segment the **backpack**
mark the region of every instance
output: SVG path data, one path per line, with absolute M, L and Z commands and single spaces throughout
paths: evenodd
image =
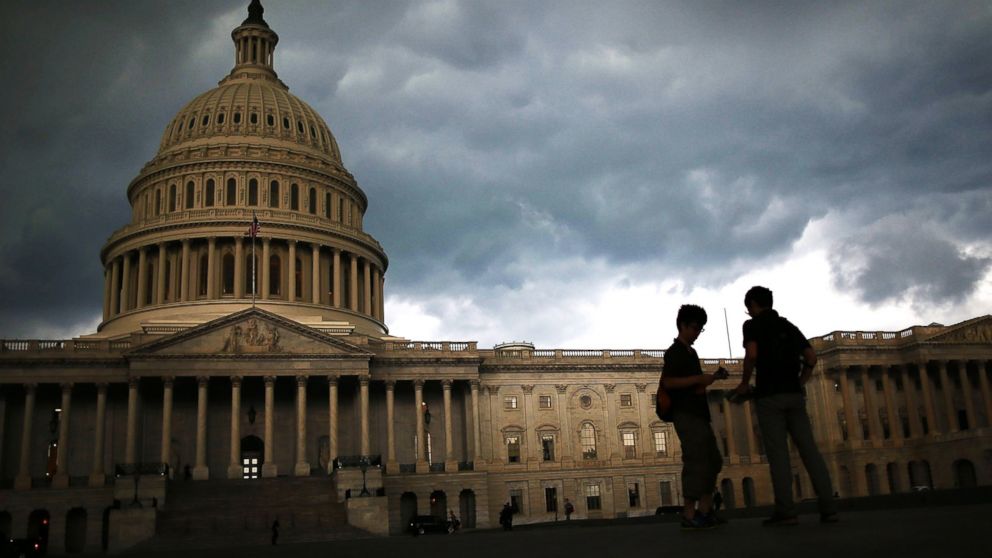
M 672 408 L 672 401 L 671 396 L 663 386 L 661 379 L 660 378 L 656 396 L 656 414 L 660 420 L 667 422 L 671 422 L 672 420 L 671 412 Z

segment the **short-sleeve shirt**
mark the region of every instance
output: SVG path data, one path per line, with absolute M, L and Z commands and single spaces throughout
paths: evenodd
M 777 393 L 802 393 L 802 387 L 799 380 L 803 350 L 811 345 L 798 328 L 774 310 L 769 309 L 746 321 L 743 326 L 743 338 L 745 346 L 752 341 L 757 343 L 756 377 L 755 391 L 759 396 Z
M 665 351 L 662 378 L 688 377 L 703 374 L 697 353 L 693 348 L 676 339 L 670 347 Z M 679 389 L 668 389 L 672 402 L 672 414 L 686 413 L 696 415 L 708 421 L 712 420 L 705 392 L 701 394 L 696 393 L 698 385 L 687 388 Z

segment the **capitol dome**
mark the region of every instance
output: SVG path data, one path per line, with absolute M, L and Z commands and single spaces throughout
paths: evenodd
M 236 64 L 217 86 L 187 102 L 166 127 L 158 151 L 126 188 L 132 211 L 131 222 L 113 233 L 101 252 L 105 273 L 104 317 L 99 335 L 114 336 L 204 322 L 255 305 L 275 313 L 335 332 L 384 336 L 383 283 L 388 260 L 380 244 L 362 229 L 368 198 L 344 166 L 337 142 L 323 118 L 310 106 L 291 93 L 274 71 L 274 51 L 279 37 L 265 22 L 260 1 L 253 0 L 243 23 L 232 31 Z M 255 217 L 261 227 L 254 238 L 244 236 Z

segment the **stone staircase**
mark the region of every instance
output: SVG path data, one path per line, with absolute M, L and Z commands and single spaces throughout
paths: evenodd
M 336 502 L 332 478 L 321 477 L 287 477 L 243 480 L 173 481 L 168 484 L 165 504 L 158 513 L 155 537 L 134 549 L 151 551 L 228 546 L 270 545 L 272 521 L 279 520 L 279 544 L 286 543 L 370 537 L 369 533 L 348 525 L 345 504 Z

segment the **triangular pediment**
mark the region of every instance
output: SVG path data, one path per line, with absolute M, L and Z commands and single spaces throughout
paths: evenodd
M 992 316 L 986 315 L 959 323 L 954 325 L 926 340 L 929 343 L 939 342 L 944 343 L 992 344 Z
M 369 359 L 373 354 L 352 344 L 296 322 L 258 308 L 254 308 L 232 314 L 138 347 L 129 353 L 130 358 L 157 357 L 194 358 L 199 357 L 238 358 L 268 358 L 279 357 L 298 358 L 302 356 L 313 358 L 348 358 Z

